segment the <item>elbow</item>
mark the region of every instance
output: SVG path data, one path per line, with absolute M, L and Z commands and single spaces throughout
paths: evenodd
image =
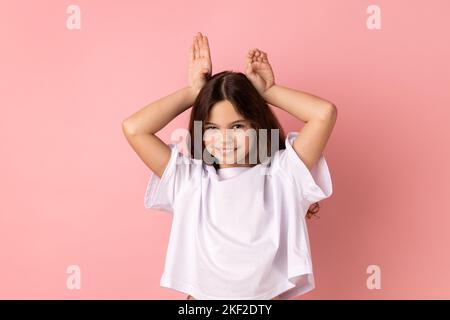
M 133 128 L 132 124 L 131 124 L 129 119 L 128 118 L 122 121 L 122 130 L 125 136 L 132 136 L 136 134 L 136 132 Z
M 337 108 L 333 103 L 329 102 L 324 105 L 320 114 L 320 119 L 329 121 L 330 120 L 334 122 L 336 121 L 337 117 Z

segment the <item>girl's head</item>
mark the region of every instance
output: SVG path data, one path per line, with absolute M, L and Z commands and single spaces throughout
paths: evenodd
M 215 169 L 238 166 L 251 166 L 261 163 L 260 153 L 261 147 L 268 157 L 272 156 L 272 144 L 278 145 L 278 149 L 285 149 L 285 134 L 278 120 L 264 99 L 242 72 L 224 71 L 211 76 L 207 75 L 207 81 L 200 91 L 193 105 L 189 123 L 189 133 L 191 138 L 197 139 L 199 132 L 195 132 L 195 123 L 201 123 L 201 153 L 197 154 L 194 147 L 198 142 L 190 141 L 190 153 L 195 158 L 204 160 L 205 153 L 213 160 L 212 164 Z M 318 209 L 318 202 L 310 207 L 307 215 L 309 219 L 313 213 L 317 213 L 311 209 Z M 278 141 L 272 141 L 272 130 L 278 130 L 276 136 Z M 260 130 L 265 133 L 264 139 L 260 140 Z M 256 159 L 249 157 L 251 153 L 256 155 Z M 249 129 L 253 132 L 256 134 L 248 134 Z
M 201 124 L 201 131 L 202 143 L 201 154 L 194 154 L 194 143 L 190 143 L 190 150 L 196 159 L 207 154 L 214 159 L 213 165 L 216 169 L 220 168 L 238 166 L 250 166 L 261 163 L 260 153 L 261 147 L 269 158 L 272 154 L 272 129 L 278 129 L 275 135 L 278 141 L 274 144 L 280 149 L 285 149 L 285 134 L 277 119 L 261 95 L 242 72 L 223 71 L 210 77 L 197 96 L 192 109 L 189 127 L 190 137 L 198 137 L 198 132 L 194 135 L 194 120 Z M 261 142 L 265 145 L 260 147 L 260 136 L 264 136 Z M 267 134 L 260 135 L 261 131 Z M 250 157 L 250 151 L 254 156 Z

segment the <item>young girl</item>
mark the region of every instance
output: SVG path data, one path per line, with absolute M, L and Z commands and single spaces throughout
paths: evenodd
M 337 116 L 337 109 L 332 103 L 316 96 L 277 85 L 266 53 L 254 48 L 247 53 L 245 73 L 226 71 L 213 75 L 208 39 L 198 32 L 189 51 L 188 85 L 181 89 L 146 106 L 123 121 L 123 131 L 130 145 L 152 172 L 145 192 L 144 207 L 173 212 L 173 218 L 164 271 L 159 285 L 186 293 L 188 299 L 287 299 L 307 292 L 315 288 L 306 219 L 318 211 L 318 202 L 332 195 L 332 183 L 327 163 L 322 153 L 333 129 Z M 156 136 L 157 132 L 192 105 L 186 154 L 182 153 L 174 143 L 166 144 Z M 268 104 L 281 108 L 306 123 L 300 131 L 289 132 L 286 136 Z

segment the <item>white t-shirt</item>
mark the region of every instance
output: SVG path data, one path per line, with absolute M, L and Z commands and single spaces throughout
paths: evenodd
M 218 173 L 219 180 L 223 180 L 229 178 L 230 178 L 244 171 L 249 169 L 250 167 L 242 166 L 244 167 L 234 167 L 222 168 L 218 169 L 217 173 Z
M 306 213 L 311 204 L 332 196 L 332 183 L 328 166 L 323 154 L 310 172 L 291 145 L 299 132 L 288 132 L 286 139 L 286 149 L 280 149 L 262 163 L 251 167 L 224 168 L 217 173 L 213 166 L 179 152 L 176 144 L 170 144 L 171 157 L 161 178 L 151 173 L 144 199 L 144 207 L 173 213 L 173 217 L 164 270 L 160 283 L 162 287 L 170 288 L 191 295 L 197 299 L 237 299 L 271 299 L 279 294 L 282 301 L 305 293 L 315 288 L 306 219 Z

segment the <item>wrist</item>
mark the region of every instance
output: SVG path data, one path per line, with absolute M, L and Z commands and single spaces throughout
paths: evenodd
M 265 100 L 268 101 L 270 94 L 276 87 L 277 86 L 274 82 L 270 87 L 266 88 L 262 95 Z
M 184 90 L 186 94 L 187 101 L 189 102 L 189 105 L 192 105 L 197 97 L 200 91 L 200 89 L 189 86 L 188 86 L 184 88 Z

